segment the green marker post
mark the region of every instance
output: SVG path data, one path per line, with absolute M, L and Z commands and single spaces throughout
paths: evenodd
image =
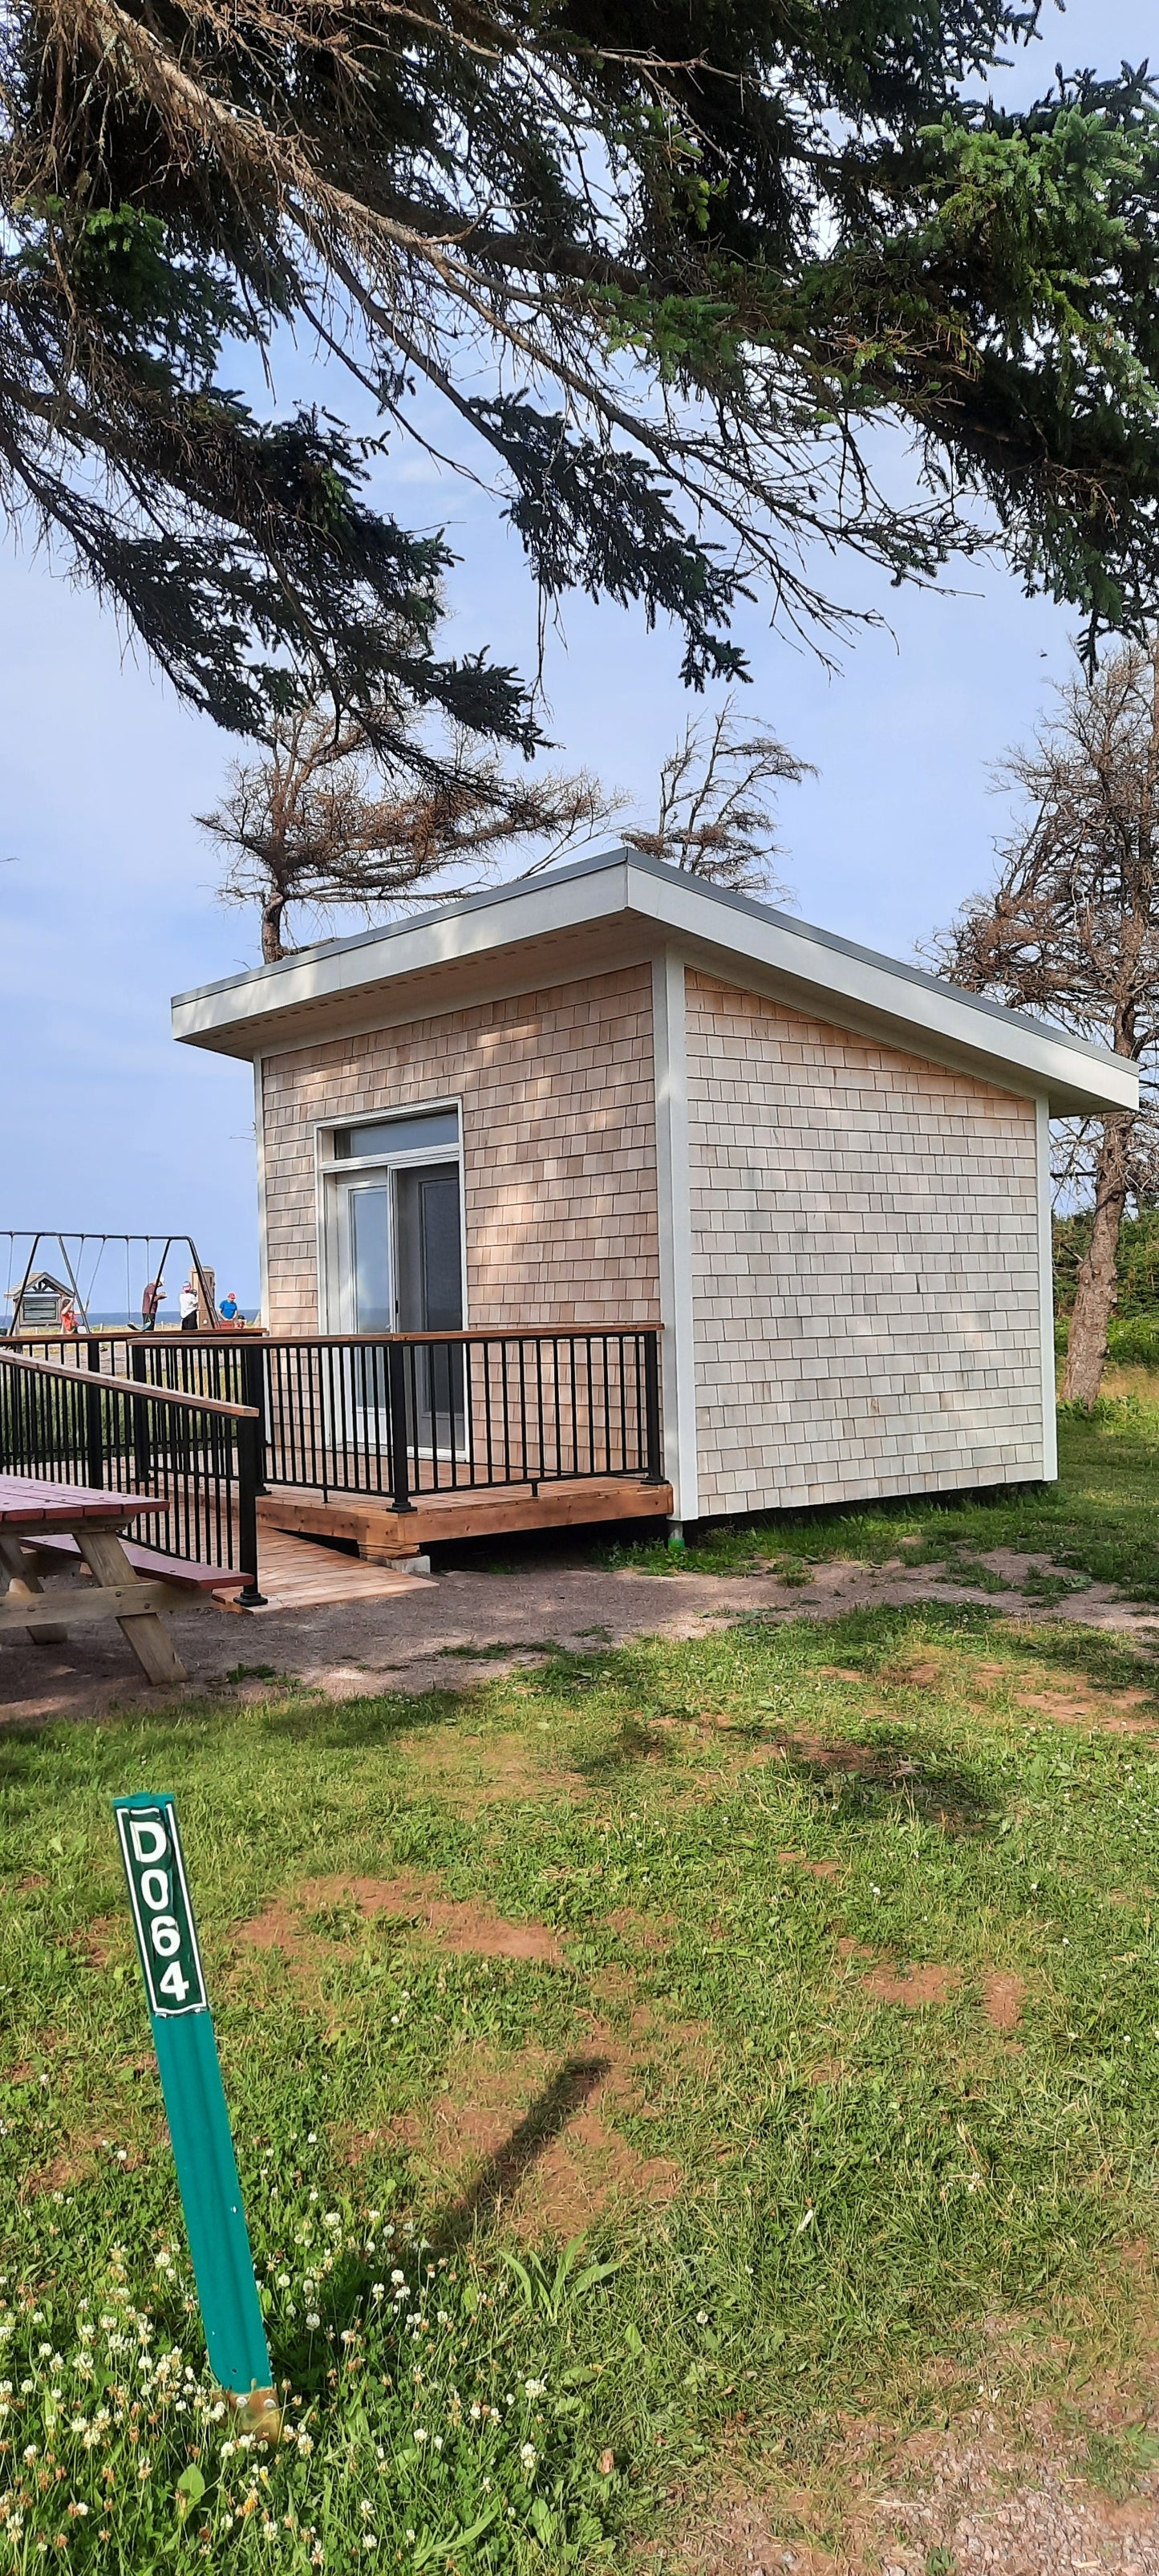
M 228 2116 L 173 1797 L 137 1793 L 113 1801 L 210 2363 L 219 2384 L 235 2396 L 245 2428 L 276 2441 L 280 2424 Z

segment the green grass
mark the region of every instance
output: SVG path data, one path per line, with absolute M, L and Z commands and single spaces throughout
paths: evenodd
M 328 1704 L 301 1690 L 4 1736 L 0 1935 L 4 2070 L 0 2501 L 20 2571 L 51 2562 L 141 2576 L 209 2555 L 215 2567 L 460 2569 L 490 2576 L 616 2565 L 730 2463 L 764 2491 L 823 2484 L 845 2413 L 903 2429 L 972 2403 L 980 2378 L 1012 2405 L 1103 2370 L 1129 2374 L 1150 2310 L 1120 2244 L 1159 2241 L 1158 1741 L 1100 1727 L 1139 1663 L 1098 1634 L 1013 1631 L 986 1611 L 941 1604 L 770 1628 L 756 1618 L 688 1645 L 643 1641 L 425 1698 Z M 208 2380 L 112 1832 L 111 1794 L 141 1786 L 178 1795 L 277 2378 L 287 2386 L 293 2438 L 270 2457 L 241 2445 Z M 333 1881 L 403 1879 L 556 1935 L 562 1966 L 450 1948 L 398 1893 L 369 1921 Z M 570 2220 L 536 2197 L 554 2155 L 582 2176 L 597 2067 L 611 2056 L 620 2076 L 596 2103 L 619 2185 L 568 2253 Z M 944 1995 L 918 2012 L 875 1997 L 865 1978 L 911 1962 L 947 1971 Z M 237 1927 L 275 1900 L 290 1900 L 298 1960 L 246 1944 Z M 985 1979 L 1001 1970 L 1024 1984 L 1017 2038 L 986 2019 Z M 485 2098 L 521 2104 L 493 2163 L 470 2121 Z M 1130 2475 L 1128 2433 L 1104 2473 Z M 457 2118 L 469 2151 L 461 2163 L 446 2148 Z M 1068 1694 L 1089 1723 L 1056 1722 Z
M 929 1500 L 913 1497 L 864 1509 L 775 1514 L 705 1527 L 676 1558 L 661 1540 L 603 1545 L 601 1561 L 669 1576 L 684 1571 L 730 1573 L 767 1563 L 789 1581 L 807 1579 L 811 1564 L 839 1557 L 878 1565 L 896 1557 L 915 1564 L 946 1565 L 955 1579 L 977 1582 L 979 1553 L 999 1548 L 1046 1554 L 1061 1571 L 1117 1585 L 1128 1599 L 1159 1600 L 1159 1397 L 1102 1399 L 1089 1414 L 1072 1407 L 1059 1408 L 1059 1483 Z M 980 1570 L 987 1589 L 1000 1588 L 1000 1578 Z

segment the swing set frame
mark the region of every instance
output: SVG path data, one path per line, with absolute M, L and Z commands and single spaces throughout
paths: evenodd
M 215 1298 L 192 1236 L 172 1231 L 165 1236 L 133 1232 L 101 1232 L 93 1230 L 27 1229 L 0 1229 L 0 1240 L 8 1242 L 10 1281 L 15 1247 L 29 1239 L 31 1246 L 19 1285 L 4 1292 L 11 1301 L 11 1314 L 0 1326 L 0 1338 L 17 1339 L 25 1328 L 20 1323 L 23 1299 L 40 1264 L 38 1258 L 42 1244 L 55 1244 L 66 1275 L 78 1320 L 78 1331 L 90 1332 L 88 1307 L 106 1246 L 124 1245 L 128 1283 L 130 1247 L 143 1244 L 151 1277 L 162 1280 L 172 1247 L 183 1243 L 189 1253 L 190 1273 L 196 1280 L 204 1312 L 211 1318 L 208 1330 L 226 1332 L 229 1328 L 217 1312 Z M 79 1275 L 85 1264 L 87 1246 L 99 1246 L 87 1298 L 82 1294 Z M 153 1265 L 151 1247 L 156 1242 L 162 1245 L 161 1259 Z M 126 1313 L 126 1329 L 146 1329 L 133 1326 L 131 1311 Z

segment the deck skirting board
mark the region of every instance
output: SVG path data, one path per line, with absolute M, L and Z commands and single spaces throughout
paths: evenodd
M 283 1531 L 342 1539 L 373 1547 L 379 1561 L 393 1553 L 400 1558 L 423 1551 L 430 1543 L 528 1530 L 597 1524 L 613 1520 L 668 1518 L 672 1511 L 672 1490 L 668 1484 L 652 1485 L 621 1478 L 595 1479 L 540 1484 L 536 1494 L 528 1488 L 501 1487 L 417 1496 L 412 1511 L 396 1513 L 385 1499 L 362 1495 L 324 1495 L 304 1488 L 277 1489 L 259 1498 L 257 1507 L 260 1525 Z

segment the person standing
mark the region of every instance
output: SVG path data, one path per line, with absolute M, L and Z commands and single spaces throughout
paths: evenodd
M 142 1299 L 142 1326 L 145 1331 L 153 1331 L 156 1326 L 158 1308 L 167 1293 L 163 1276 L 146 1284 Z
M 184 1332 L 193 1332 L 197 1330 L 198 1322 L 198 1289 L 193 1279 L 187 1279 L 179 1293 L 179 1305 L 180 1329 Z
M 225 1323 L 232 1326 L 239 1321 L 239 1307 L 235 1292 L 227 1291 L 219 1304 L 219 1315 Z

